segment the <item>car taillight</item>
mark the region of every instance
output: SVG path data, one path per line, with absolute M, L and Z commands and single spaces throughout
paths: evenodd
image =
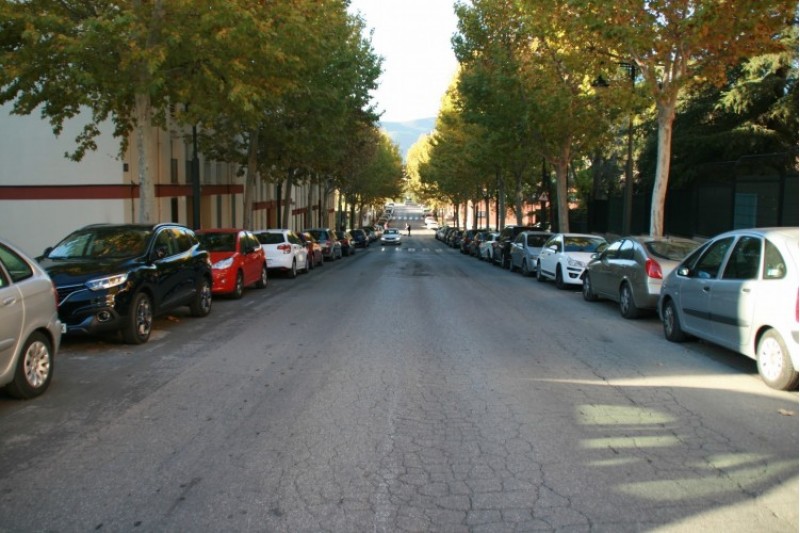
M 656 279 L 662 279 L 663 277 L 662 270 L 659 263 L 651 259 L 646 259 L 645 270 L 648 277 Z
M 290 254 L 291 252 L 291 245 L 285 243 L 277 246 L 277 249 L 281 251 L 285 254 Z

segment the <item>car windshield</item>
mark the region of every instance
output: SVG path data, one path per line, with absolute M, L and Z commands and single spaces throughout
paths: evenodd
M 236 248 L 236 235 L 232 233 L 206 233 L 198 235 L 202 247 L 210 252 L 234 252 Z
M 152 233 L 149 229 L 136 228 L 104 227 L 100 228 L 86 228 L 73 233 L 63 240 L 48 254 L 48 258 L 55 259 L 125 258 L 143 255 L 146 250 L 146 245 Z
M 324 241 L 328 240 L 328 237 L 325 231 L 319 230 L 310 230 L 309 232 L 316 240 L 320 241 Z
M 687 241 L 652 241 L 645 244 L 650 253 L 657 257 L 669 260 L 679 261 L 683 259 L 698 247 L 699 243 Z
M 389 235 L 398 234 L 399 232 L 399 230 L 395 229 L 387 229 L 385 232 L 385 234 Z
M 585 236 L 567 236 L 564 240 L 564 250 L 567 252 L 596 252 L 600 246 L 605 245 L 606 241 L 602 238 L 598 238 Z
M 545 235 L 527 234 L 527 245 L 530 247 L 541 248 L 547 240 L 549 236 Z
M 259 233 L 255 235 L 261 244 L 280 244 L 284 242 L 284 238 L 282 234 L 274 233 Z

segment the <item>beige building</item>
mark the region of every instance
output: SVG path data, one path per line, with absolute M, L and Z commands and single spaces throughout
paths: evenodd
M 119 140 L 112 137 L 110 125 L 97 140 L 97 150 L 87 153 L 82 162 L 73 162 L 63 155 L 75 149 L 75 139 L 84 124 L 79 120 L 68 121 L 60 137 L 55 137 L 49 124 L 36 115 L 20 116 L 11 115 L 8 107 L 0 107 L 0 238 L 13 242 L 32 256 L 40 255 L 47 246 L 52 246 L 74 229 L 93 223 L 125 223 L 137 221 L 138 197 L 136 154 L 130 149 L 123 157 L 119 157 Z M 155 135 L 153 155 L 149 164 L 156 185 L 157 209 L 155 218 L 159 221 L 175 221 L 191 227 L 194 219 L 191 174 L 192 146 L 182 131 L 160 131 Z M 238 165 L 208 160 L 199 153 L 199 170 L 201 190 L 200 226 L 204 228 L 239 227 L 243 224 L 243 177 L 237 175 Z M 326 203 L 319 200 L 325 192 L 321 186 L 305 184 L 292 187 L 289 228 L 297 230 L 311 226 L 333 226 L 335 219 L 336 198 L 330 193 Z M 254 229 L 279 227 L 277 188 L 274 183 L 259 180 L 252 208 Z

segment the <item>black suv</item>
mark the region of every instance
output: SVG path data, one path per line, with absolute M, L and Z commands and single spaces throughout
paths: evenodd
M 145 343 L 150 337 L 154 316 L 180 306 L 189 306 L 193 316 L 206 316 L 210 313 L 212 277 L 209 253 L 201 249 L 196 236 L 192 230 L 177 224 L 168 223 L 152 225 L 137 224 L 117 225 L 104 224 L 87 226 L 72 233 L 53 248 L 48 248 L 38 260 L 53 280 L 58 292 L 58 313 L 67 334 L 93 334 L 112 331 L 121 331 L 124 341 L 131 344 Z
M 510 255 L 512 243 L 521 232 L 526 231 L 543 231 L 543 226 L 539 225 L 528 226 L 512 225 L 508 225 L 501 231 L 493 248 L 493 263 L 498 264 L 505 269 L 509 268 L 511 257 Z

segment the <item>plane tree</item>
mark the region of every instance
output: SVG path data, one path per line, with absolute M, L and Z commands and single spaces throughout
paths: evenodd
M 12 102 L 15 114 L 29 114 L 37 110 L 51 123 L 56 134 L 60 133 L 66 120 L 78 117 L 86 123 L 69 158 L 80 160 L 87 150 L 93 150 L 102 124 L 110 120 L 123 152 L 132 141 L 138 164 L 139 205 L 138 220 L 151 223 L 156 218 L 155 185 L 149 163 L 156 128 L 167 127 L 171 109 L 184 102 L 199 88 L 226 87 L 226 97 L 242 106 L 257 105 L 259 90 L 240 75 L 251 67 L 250 57 L 257 56 L 250 43 L 259 40 L 256 3 L 246 0 L 131 0 L 115 2 L 96 0 L 1 0 L 0 5 L 0 66 L 0 103 Z
M 662 0 L 643 2 L 639 0 L 567 0 L 563 21 L 579 35 L 591 34 L 591 55 L 635 65 L 657 111 L 657 158 L 651 207 L 650 235 L 661 236 L 664 232 L 664 207 L 670 174 L 673 128 L 680 95 L 696 85 L 720 85 L 725 83 L 728 70 L 744 58 L 782 50 L 785 45 L 780 36 L 796 24 L 797 2 L 787 0 L 735 0 L 722 4 L 717 0 Z M 538 0 L 530 0 L 530 4 L 539 4 Z

